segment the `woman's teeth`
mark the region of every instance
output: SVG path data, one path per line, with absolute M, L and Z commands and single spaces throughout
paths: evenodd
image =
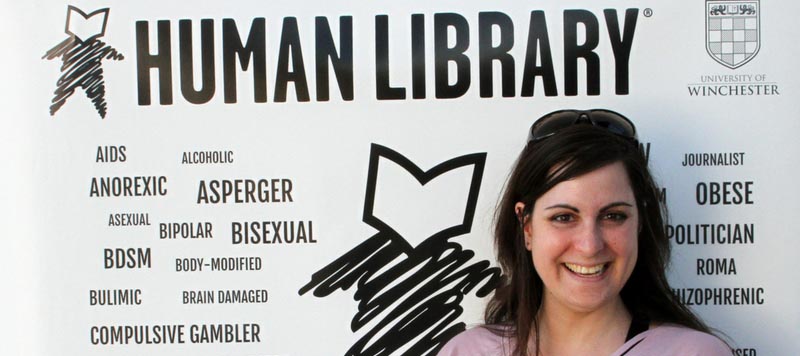
M 565 263 L 565 266 L 571 271 L 577 274 L 584 275 L 595 275 L 601 273 L 605 268 L 606 264 L 601 264 L 593 266 L 583 266 L 569 263 Z

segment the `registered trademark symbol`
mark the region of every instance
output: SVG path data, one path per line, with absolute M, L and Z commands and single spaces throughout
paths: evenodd
M 651 17 L 653 14 L 653 10 L 651 8 L 647 8 L 643 10 L 643 15 L 646 17 Z

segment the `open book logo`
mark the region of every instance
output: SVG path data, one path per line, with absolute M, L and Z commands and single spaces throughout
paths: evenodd
M 102 66 L 103 60 L 123 60 L 124 56 L 115 49 L 99 39 L 105 35 L 109 12 L 109 8 L 98 9 L 88 14 L 76 7 L 69 5 L 67 11 L 65 32 L 69 36 L 54 47 L 47 51 L 42 58 L 49 60 L 60 58 L 62 62 L 60 69 L 62 74 L 57 81 L 50 107 L 51 116 L 55 114 L 77 90 L 81 90 L 93 104 L 96 111 L 101 118 L 105 118 L 107 111 L 107 104 L 105 96 L 105 80 Z
M 448 160 L 425 171 L 397 152 L 374 143 L 371 149 L 363 221 L 379 231 L 313 274 L 309 282 L 298 291 L 302 295 L 312 290 L 315 297 L 325 297 L 339 290 L 348 290 L 355 285 L 354 300 L 358 302 L 358 311 L 350 323 L 351 331 L 360 333 L 360 337 L 344 354 L 348 356 L 371 356 L 395 354 L 432 355 L 451 338 L 465 329 L 465 324 L 459 320 L 463 310 L 461 304 L 469 293 L 481 298 L 492 292 L 500 282 L 501 270 L 485 260 L 476 261 L 474 252 L 464 248 L 454 240 L 471 230 L 486 157 L 485 153 L 470 154 Z M 446 190 L 435 185 L 446 185 Z
M 105 33 L 109 12 L 109 8 L 100 9 L 90 13 L 88 15 L 81 10 L 75 7 L 70 5 L 68 9 L 65 33 L 76 37 L 83 42 L 97 37 L 102 37 Z

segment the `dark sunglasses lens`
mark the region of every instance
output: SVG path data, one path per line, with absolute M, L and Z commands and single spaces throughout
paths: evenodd
M 535 122 L 531 128 L 529 133 L 528 142 L 535 142 L 550 137 L 560 130 L 575 124 L 590 124 L 621 136 L 636 140 L 637 138 L 635 126 L 625 117 L 615 112 L 602 109 L 596 109 L 594 110 L 586 111 L 566 110 L 554 112 L 544 116 Z
M 574 111 L 565 111 L 551 114 L 550 116 L 539 119 L 531 128 L 528 141 L 536 141 L 550 136 L 554 134 L 558 131 L 573 124 L 578 117 L 578 113 Z
M 601 127 L 613 133 L 630 138 L 636 138 L 635 128 L 632 123 L 620 115 L 612 112 L 602 111 L 597 111 L 590 113 L 595 126 Z

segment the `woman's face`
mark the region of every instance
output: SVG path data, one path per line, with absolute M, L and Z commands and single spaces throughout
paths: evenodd
M 637 258 L 639 218 L 634 195 L 623 164 L 618 162 L 600 168 L 586 174 L 558 184 L 535 201 L 533 210 L 524 225 L 526 245 L 531 254 L 534 266 L 545 286 L 543 295 L 544 307 L 565 307 L 578 312 L 594 311 L 620 301 L 619 293 L 633 271 Z M 517 203 L 517 211 L 521 211 L 525 204 Z

